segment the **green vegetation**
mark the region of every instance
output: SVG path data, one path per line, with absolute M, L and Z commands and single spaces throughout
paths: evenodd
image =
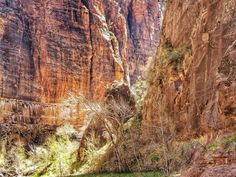
M 213 151 L 217 149 L 217 147 L 222 146 L 229 146 L 231 144 L 236 143 L 236 134 L 229 136 L 222 139 L 216 141 L 208 145 L 208 149 Z
M 0 171 L 6 171 L 2 174 L 10 174 L 37 177 L 43 176 L 47 177 L 77 175 L 82 175 L 86 177 L 104 177 L 115 176 L 128 177 L 155 177 L 165 177 L 162 173 L 157 172 L 135 173 L 122 173 L 116 174 L 112 173 L 106 174 L 83 175 L 88 173 L 107 172 L 119 172 L 151 170 L 159 170 L 168 174 L 184 166 L 190 162 L 192 155 L 192 149 L 199 144 L 196 142 L 179 142 L 177 143 L 170 141 L 170 132 L 168 128 L 170 122 L 162 122 L 161 126 L 155 127 L 154 138 L 148 136 L 145 142 L 141 138 L 141 119 L 137 113 L 133 104 L 130 105 L 123 100 L 117 101 L 111 100 L 106 103 L 100 103 L 84 102 L 84 107 L 81 103 L 81 108 L 87 109 L 88 124 L 84 123 L 87 126 L 80 128 L 85 130 L 80 134 L 70 126 L 59 127 L 56 132 L 46 139 L 45 143 L 31 146 L 27 151 L 23 144 L 0 156 Z M 141 80 L 137 82 L 137 91 L 140 102 L 140 107 L 142 104 L 142 97 L 145 89 Z M 13 173 L 8 171 L 12 166 L 15 168 Z M 174 60 L 179 57 L 173 56 Z
M 72 167 L 75 162 L 76 162 L 77 158 L 77 151 L 79 144 L 75 137 L 77 136 L 77 132 L 70 126 L 64 126 L 57 129 L 56 135 L 52 137 L 47 141 L 45 145 L 41 147 L 37 147 L 35 151 L 31 154 L 30 158 L 38 167 L 36 171 L 32 176 L 32 177 L 43 176 L 52 177 L 56 175 L 57 176 L 62 176 L 66 175 L 71 174 Z
M 70 175 L 73 170 L 73 165 L 77 159 L 77 150 L 79 146 L 78 134 L 70 125 L 66 125 L 58 128 L 55 134 L 46 139 L 45 143 L 38 146 L 32 144 L 26 149 L 25 145 L 20 142 L 14 142 L 18 144 L 15 147 L 14 145 L 9 149 L 5 150 L 1 150 L 0 163 L 0 172 L 6 176 L 29 176 L 36 177 L 41 176 L 50 177 Z
M 132 88 L 132 90 L 134 93 L 135 101 L 137 110 L 140 111 L 143 104 L 144 99 L 147 91 L 147 85 L 145 80 L 143 80 L 140 76 L 136 81 Z
M 171 66 L 173 70 L 178 72 L 182 70 L 183 65 L 183 61 L 186 54 L 191 53 L 191 49 L 187 46 L 189 45 L 182 45 L 177 47 L 173 47 L 172 42 L 171 44 L 170 40 L 164 38 L 162 39 L 161 40 L 160 45 L 158 48 L 157 54 L 156 56 L 157 58 L 150 61 L 147 65 L 148 70 L 146 78 L 148 83 L 150 84 L 162 78 L 164 74 L 164 72 L 168 66 Z
M 219 145 L 215 142 L 213 143 L 209 145 L 208 144 L 208 149 L 211 150 L 215 150 L 217 147 Z
M 190 50 L 187 45 L 184 45 L 174 48 L 169 40 L 165 40 L 165 42 L 163 46 L 162 47 L 162 52 L 161 57 L 160 59 L 163 65 L 171 65 L 173 70 L 181 70 L 182 65 L 184 57 L 184 55 L 188 52 L 190 52 Z
M 123 152 L 119 151 L 119 146 L 124 144 L 128 144 L 128 142 L 123 142 L 125 136 L 130 135 L 127 133 L 137 122 L 135 111 L 135 105 L 127 101 L 122 97 L 118 97 L 120 98 L 119 102 L 112 99 L 108 100 L 105 104 L 101 103 L 93 103 L 88 100 L 83 101 L 85 105 L 82 107 L 86 107 L 86 119 L 90 120 L 90 122 L 86 129 L 81 140 L 82 147 L 80 148 L 78 158 L 79 156 L 79 162 L 76 166 L 76 170 L 72 175 L 81 175 L 90 173 L 103 172 L 111 172 L 115 171 L 117 172 L 130 171 L 127 166 L 127 165 L 123 160 L 124 156 L 128 161 L 127 154 L 127 149 Z
M 11 141 L 12 143 L 8 148 L 6 145 L 10 140 L 10 136 L 0 141 L 0 175 L 7 176 L 55 177 L 56 176 L 82 175 L 83 174 L 100 172 L 106 160 L 111 158 L 110 153 L 116 150 L 116 148 L 120 143 L 125 134 L 136 122 L 134 113 L 135 105 L 130 105 L 126 102 L 121 100 L 120 101 L 109 100 L 109 102 L 103 103 L 94 103 L 88 100 L 83 101 L 83 106 L 81 102 L 81 108 L 87 111 L 87 116 L 84 125 L 79 132 L 74 129 L 73 126 L 65 125 L 54 129 L 53 133 L 49 134 L 44 140 L 37 144 L 33 141 L 40 141 L 35 138 L 30 139 L 27 141 L 23 141 L 21 136 L 19 138 L 18 131 Z M 37 133 L 33 128 L 31 131 L 37 138 L 38 132 L 43 132 L 39 128 Z M 19 134 L 26 134 L 22 129 Z M 122 154 L 119 153 L 118 156 L 126 155 L 126 153 Z M 72 100 L 79 101 L 76 97 Z M 125 165 L 120 162 L 120 166 Z
M 86 160 L 80 165 L 78 167 L 75 174 L 83 174 L 90 173 L 98 171 L 99 167 L 100 169 L 102 165 L 104 161 L 104 160 L 112 147 L 113 147 L 112 143 L 108 143 L 102 147 L 101 148 L 96 150 L 91 148 L 91 147 L 85 151 L 86 156 Z

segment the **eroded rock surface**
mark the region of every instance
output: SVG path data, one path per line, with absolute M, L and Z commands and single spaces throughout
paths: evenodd
M 167 122 L 171 132 L 174 129 L 174 134 L 183 139 L 195 136 L 199 136 L 211 132 L 218 132 L 219 130 L 236 131 L 236 116 L 235 112 L 236 108 L 236 69 L 235 65 L 236 53 L 235 41 L 236 37 L 235 29 L 236 21 L 235 8 L 236 4 L 236 0 L 225 0 L 211 1 L 205 0 L 201 1 L 189 0 L 183 1 L 169 1 L 164 19 L 162 37 L 160 46 L 157 57 L 150 68 L 149 77 L 149 81 L 150 85 L 143 109 L 144 117 L 144 126 L 143 133 L 150 131 L 148 126 L 152 125 L 156 126 L 160 125 L 160 121 Z
M 155 53 L 156 45 L 158 40 L 159 28 L 158 2 L 154 0 L 130 0 L 126 1 L 120 0 L 54 0 L 50 1 L 40 0 L 0 0 L 0 95 L 3 99 L 1 101 L 1 118 L 10 119 L 12 115 L 16 115 L 17 119 L 34 122 L 44 115 L 46 122 L 56 122 L 57 117 L 66 118 L 63 116 L 59 116 L 61 109 L 60 108 L 68 98 L 68 93 L 76 94 L 83 93 L 90 96 L 95 100 L 103 98 L 107 86 L 114 80 L 125 80 L 129 83 L 129 74 L 130 72 L 132 82 L 141 69 L 147 59 Z M 78 117 L 78 113 L 71 113 L 72 117 Z M 74 110 L 68 110 L 70 113 Z
M 198 160 L 193 158 L 194 164 L 183 176 L 190 177 L 231 176 L 235 176 L 235 145 L 233 146 L 234 150 L 230 152 L 225 149 L 218 153 L 205 158 L 206 153 L 209 149 L 208 145 L 220 135 L 230 133 L 235 134 L 236 128 L 236 64 L 236 29 L 236 0 L 220 0 L 214 1 L 204 0 L 200 1 L 190 0 L 177 0 L 168 2 L 163 24 L 163 28 L 160 45 L 156 57 L 149 69 L 148 77 L 149 87 L 143 109 L 143 126 L 142 130 L 144 138 L 157 137 L 161 136 L 161 140 L 168 142 L 174 141 L 187 142 L 191 143 L 194 138 L 207 137 L 205 144 L 201 144 L 204 150 L 198 157 Z M 209 163 L 209 158 L 214 160 Z M 235 144 L 235 139 L 231 142 Z

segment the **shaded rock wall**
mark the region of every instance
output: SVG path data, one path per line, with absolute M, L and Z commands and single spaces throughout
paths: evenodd
M 154 0 L 130 0 L 126 1 L 120 0 L 55 0 L 50 1 L 40 0 L 0 0 L 0 95 L 4 101 L 0 101 L 4 108 L 1 114 L 3 115 L 6 109 L 8 117 L 17 112 L 23 117 L 35 117 L 40 118 L 43 113 L 52 115 L 42 105 L 52 104 L 46 107 L 56 107 L 54 113 L 60 109 L 54 103 L 59 104 L 68 98 L 68 92 L 74 94 L 83 93 L 90 96 L 95 100 L 103 98 L 106 86 L 115 80 L 125 80 L 129 83 L 129 72 L 133 81 L 137 74 L 141 71 L 144 64 L 155 52 L 159 31 L 158 2 Z M 16 99 L 29 105 L 33 102 L 32 108 L 24 110 L 17 102 Z M 35 104 L 39 105 L 39 109 L 34 107 Z M 5 108 L 8 104 L 13 106 Z M 16 107 L 12 112 L 11 107 Z M 54 117 L 59 116 L 56 113 Z
M 161 41 L 157 56 L 150 67 L 148 76 L 150 85 L 145 100 L 143 111 L 144 118 L 143 125 L 143 134 L 152 133 L 150 126 L 154 128 L 160 127 L 161 122 L 170 128 L 168 129 L 182 139 L 200 135 L 211 132 L 216 132 L 220 130 L 235 131 L 236 127 L 236 69 L 235 64 L 236 60 L 236 28 L 236 0 L 219 0 L 215 1 L 203 0 L 199 1 L 189 0 L 174 1 L 170 0 L 168 3 L 164 18 Z

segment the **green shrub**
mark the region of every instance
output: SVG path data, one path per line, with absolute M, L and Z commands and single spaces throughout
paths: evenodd
M 73 165 L 77 159 L 77 152 L 79 145 L 78 137 L 78 133 L 74 130 L 72 126 L 67 125 L 57 128 L 56 133 L 47 138 L 47 141 L 39 146 L 34 145 L 32 144 L 26 148 L 26 145 L 20 142 L 16 142 L 16 145 L 12 145 L 7 151 L 1 150 L 0 163 L 0 172 L 6 176 L 30 176 L 34 177 L 43 176 L 49 177 L 70 175 L 73 170 Z
M 137 110 L 141 110 L 141 108 L 143 104 L 144 98 L 147 92 L 147 85 L 145 80 L 143 80 L 140 76 L 136 81 L 132 88 L 133 94 L 134 92 L 136 106 L 137 108 Z
M 171 66 L 173 70 L 180 71 L 182 70 L 182 68 L 184 57 L 187 53 L 191 53 L 191 49 L 188 45 L 184 44 L 180 46 L 176 47 L 173 47 L 173 46 L 170 41 L 170 40 L 164 38 L 162 39 L 161 40 L 160 45 L 157 52 L 156 57 L 149 61 L 147 65 L 147 69 L 146 79 L 148 84 L 150 85 L 155 82 L 162 79 L 165 71 L 168 66 Z
M 190 49 L 185 45 L 183 45 L 177 48 L 167 48 L 166 55 L 167 63 L 171 65 L 174 70 L 178 70 L 178 71 L 182 69 L 182 67 L 184 56 L 187 52 L 190 52 Z
M 71 174 L 73 164 L 76 163 L 77 157 L 77 151 L 79 147 L 79 142 L 75 139 L 77 138 L 71 138 L 78 136 L 77 132 L 74 130 L 72 126 L 66 125 L 58 128 L 56 133 L 57 134 L 52 137 L 50 137 L 46 143 L 42 146 L 38 147 L 36 147 L 35 151 L 30 154 L 30 158 L 29 159 L 33 161 L 37 168 L 36 172 L 34 172 L 32 176 L 48 176 L 46 177 L 55 176 L 63 176 Z
M 208 149 L 213 151 L 215 150 L 220 146 L 230 146 L 228 145 L 236 143 L 236 134 L 233 135 L 229 136 L 228 136 L 214 142 L 208 145 Z

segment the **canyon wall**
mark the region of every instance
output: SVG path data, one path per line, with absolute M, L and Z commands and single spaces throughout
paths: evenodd
M 124 80 L 127 82 L 134 82 L 136 77 L 141 71 L 146 61 L 155 53 L 159 35 L 159 29 L 158 2 L 155 0 L 130 0 L 126 1 L 120 0 L 0 0 L 0 92 L 1 102 L 0 107 L 1 111 L 0 116 L 0 120 L 10 120 L 31 123 L 35 123 L 41 121 L 54 124 L 62 119 L 72 118 L 75 123 L 80 115 L 78 105 L 72 105 L 68 94 L 77 95 L 80 93 L 90 96 L 95 100 L 100 100 L 102 99 L 107 86 L 115 80 Z
M 183 139 L 221 131 L 231 132 L 236 130 L 236 29 L 236 0 L 203 0 L 199 1 L 193 0 L 169 0 L 167 5 L 164 19 L 160 45 L 158 50 L 156 59 L 152 61 L 149 67 L 149 71 L 147 75 L 149 86 L 143 109 L 143 134 L 151 134 L 161 126 L 165 127 L 169 133 L 178 138 Z

